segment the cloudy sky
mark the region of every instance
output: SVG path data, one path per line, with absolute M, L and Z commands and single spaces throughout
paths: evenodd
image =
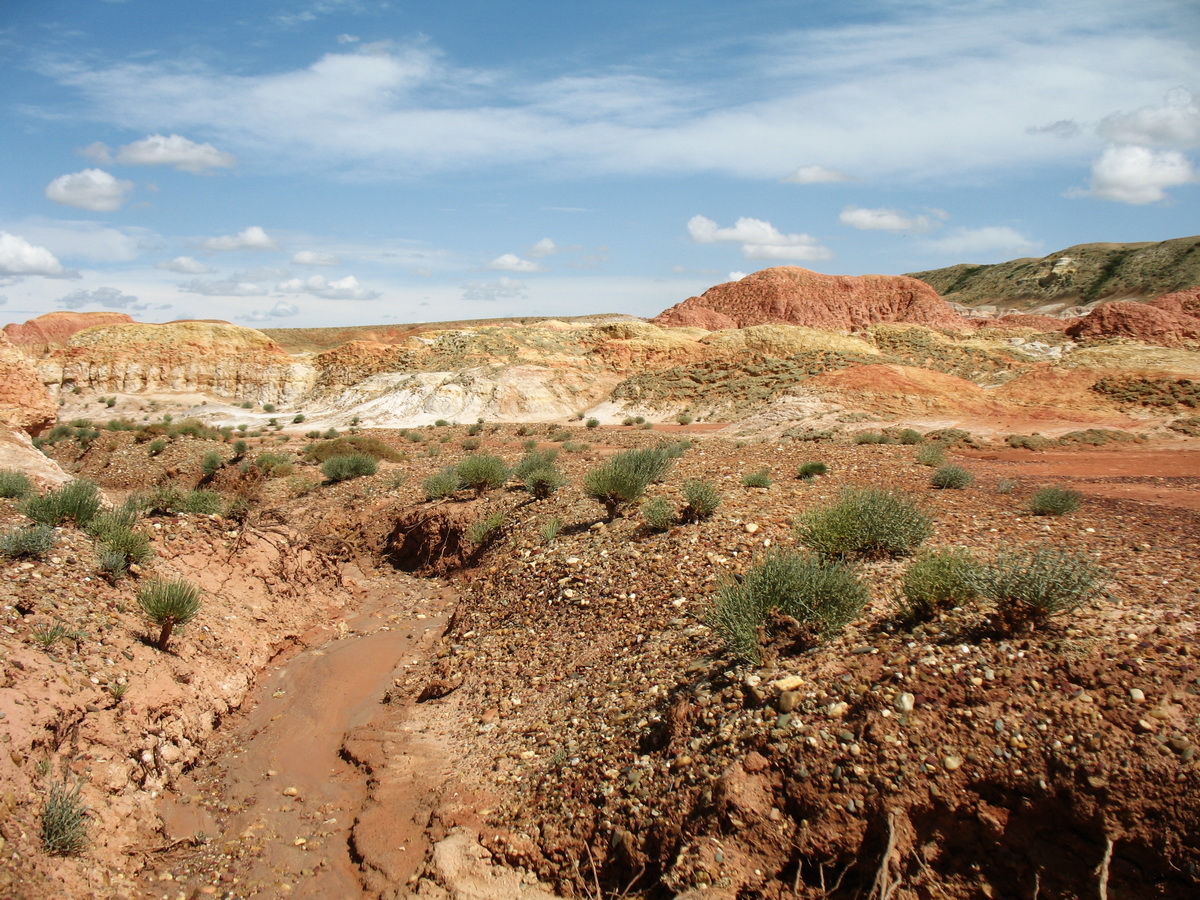
M 123 310 L 146 322 L 199 317 L 281 327 L 603 312 L 649 315 L 710 286 L 768 266 L 798 265 L 833 274 L 900 273 L 965 262 L 995 262 L 1096 241 L 1154 241 L 1200 233 L 1200 4 L 1187 0 L 658 0 L 2 0 L 0 24 L 0 321 L 19 321 L 54 309 Z

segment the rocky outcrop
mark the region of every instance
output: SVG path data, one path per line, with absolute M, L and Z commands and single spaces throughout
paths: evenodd
M 398 372 L 410 367 L 413 354 L 411 350 L 391 344 L 362 340 L 353 340 L 317 355 L 314 360 L 316 370 L 315 393 L 320 396 L 338 393 L 382 372 Z
M 25 348 L 48 348 L 54 346 L 62 346 L 77 332 L 97 326 L 134 323 L 133 319 L 125 313 L 113 312 L 78 312 L 62 311 L 43 315 L 19 324 L 15 323 L 6 325 L 3 330 L 12 344 Z
M 57 407 L 47 392 L 33 365 L 23 353 L 12 344 L 6 335 L 0 333 L 0 424 L 36 433 L 53 423 L 56 417 Z
M 190 321 L 164 325 L 120 324 L 87 329 L 72 336 L 65 345 L 37 364 L 41 380 L 54 393 L 76 389 L 114 393 L 173 392 L 208 392 L 220 396 L 258 402 L 291 403 L 305 396 L 313 384 L 313 367 L 296 360 L 259 331 L 226 323 Z
M 963 331 L 968 325 L 926 284 L 906 276 L 829 276 L 798 267 L 775 267 L 754 273 L 738 281 L 717 285 L 698 297 L 692 297 L 663 312 L 651 321 L 663 326 L 691 326 L 715 330 L 773 323 L 782 323 L 829 330 L 854 331 L 880 322 L 917 324 Z
M 1200 286 L 1163 295 L 1150 301 L 1150 305 L 1176 314 L 1200 317 Z
M 1097 340 L 1109 338 L 1123 338 L 1170 347 L 1182 346 L 1200 340 L 1200 318 L 1139 302 L 1121 301 L 1101 305 L 1068 327 L 1066 333 L 1077 340 Z

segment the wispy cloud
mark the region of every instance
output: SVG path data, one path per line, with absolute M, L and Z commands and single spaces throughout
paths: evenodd
M 265 230 L 259 226 L 251 226 L 236 235 L 228 235 L 209 238 L 201 242 L 204 248 L 211 251 L 268 250 L 277 251 L 281 249 L 275 240 L 269 236 Z
M 687 230 L 692 240 L 698 243 L 728 242 L 740 244 L 744 256 L 749 259 L 762 260 L 822 260 L 832 258 L 832 252 L 808 234 L 784 234 L 767 221 L 747 217 L 739 218 L 733 227 L 722 228 L 714 221 L 702 215 L 696 215 L 687 222 Z
M 880 230 L 895 233 L 926 233 L 940 226 L 939 216 L 926 214 L 914 215 L 907 215 L 896 209 L 884 208 L 862 208 L 852 205 L 844 208 L 839 215 L 839 223 L 861 230 Z
M 462 300 L 474 302 L 493 302 L 503 300 L 520 299 L 526 297 L 527 285 L 523 282 L 503 276 L 495 281 L 488 282 L 476 281 L 468 281 L 463 284 Z
M 293 255 L 291 262 L 296 265 L 313 266 L 337 266 L 341 264 L 340 260 L 336 255 L 332 254 L 313 251 L 299 251 Z
M 808 164 L 800 167 L 781 180 L 787 183 L 804 184 L 814 184 L 843 182 L 851 180 L 850 176 L 840 170 L 817 164 Z
M 156 268 L 182 274 L 191 274 L 195 275 L 212 273 L 213 269 L 206 264 L 189 256 L 180 256 L 171 260 L 157 263 Z
M 983 257 L 992 258 L 1025 255 L 1036 251 L 1039 245 L 1010 226 L 983 226 L 983 227 L 955 229 L 941 238 L 925 240 L 924 245 L 930 251 L 962 260 Z
M 382 295 L 378 292 L 363 287 L 355 276 L 349 275 L 343 278 L 331 281 L 320 275 L 315 275 L 304 279 L 294 278 L 276 284 L 276 290 L 289 293 L 306 293 L 323 299 L 340 300 L 376 300 Z
M 503 271 L 523 273 L 533 273 L 545 271 L 543 266 L 533 261 L 524 259 L 512 253 L 505 253 L 489 262 L 484 268 L 495 271 Z

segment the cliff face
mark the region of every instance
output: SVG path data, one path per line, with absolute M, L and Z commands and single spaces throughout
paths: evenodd
M 36 364 L 42 382 L 54 393 L 78 387 L 88 391 L 131 393 L 156 391 L 203 392 L 257 402 L 291 403 L 305 396 L 313 384 L 313 366 L 294 359 L 271 340 L 256 330 L 219 322 L 181 322 L 164 325 L 120 324 L 89 328 L 70 337 L 64 345 Z
M 667 310 L 652 320 L 655 324 L 677 327 L 693 326 L 713 330 L 777 323 L 841 331 L 855 331 L 880 322 L 916 324 L 964 331 L 968 325 L 929 285 L 905 276 L 829 276 L 798 267 L 777 267 L 756 272 L 738 281 L 718 285 Z
M 1167 308 L 1138 302 L 1118 301 L 1099 306 L 1067 328 L 1065 333 L 1076 340 L 1092 340 L 1116 337 L 1167 347 L 1179 347 L 1200 341 L 1200 318 L 1186 313 L 1173 311 L 1175 304 L 1169 304 Z
M 14 346 L 6 335 L 0 333 L 0 424 L 36 433 L 54 422 L 57 408 L 42 383 L 35 368 L 23 353 Z
M 1153 243 L 1100 243 L 1076 245 L 1041 258 L 1025 258 L 992 265 L 960 265 L 910 274 L 929 284 L 948 301 L 971 306 L 993 306 L 999 309 L 1025 309 L 1057 313 L 1069 307 L 1109 299 L 1147 298 L 1200 285 L 1200 235 Z

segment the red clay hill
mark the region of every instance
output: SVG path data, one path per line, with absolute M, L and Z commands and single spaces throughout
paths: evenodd
M 62 311 L 41 315 L 22 324 L 6 324 L 3 330 L 12 344 L 19 346 L 40 345 L 63 345 L 71 337 L 79 331 L 96 326 L 134 323 L 134 319 L 125 313 L 115 312 L 76 312 Z
M 854 331 L 880 322 L 916 324 L 964 331 L 971 327 L 928 284 L 907 276 L 832 276 L 797 267 L 773 267 L 749 275 L 738 281 L 723 283 L 673 306 L 652 320 L 656 324 L 679 327 L 691 326 L 717 330 L 771 323 L 781 323 L 832 330 Z

